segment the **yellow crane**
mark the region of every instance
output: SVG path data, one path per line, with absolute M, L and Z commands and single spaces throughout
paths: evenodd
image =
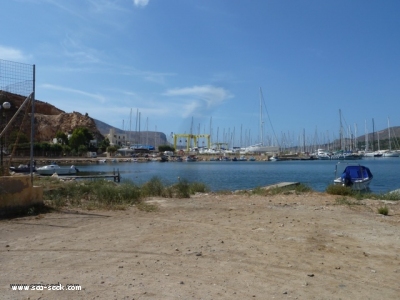
M 191 143 L 191 139 L 192 141 L 193 139 L 194 145 L 197 145 L 197 140 L 200 138 L 206 138 L 207 140 L 207 147 L 210 148 L 211 146 L 210 135 L 208 134 L 200 134 L 196 135 L 190 134 L 174 134 L 173 137 L 174 141 L 174 145 L 175 151 L 177 148 L 177 142 L 178 138 L 184 138 L 186 141 L 187 142 L 186 147 L 186 151 L 189 152 Z

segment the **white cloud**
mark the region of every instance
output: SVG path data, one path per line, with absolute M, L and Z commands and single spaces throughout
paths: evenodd
M 87 47 L 81 42 L 79 37 L 67 35 L 63 41 L 62 45 L 64 49 L 64 54 L 78 62 L 83 63 L 97 63 L 102 60 L 98 57 L 102 55 L 99 51 L 93 48 Z
M 26 55 L 25 56 L 21 50 L 9 47 L 3 46 L 0 45 L 0 59 L 8 60 L 10 61 L 23 62 L 27 61 L 30 57 L 31 56 Z
M 45 2 L 58 8 L 59 9 L 64 11 L 72 15 L 80 18 L 82 19 L 86 18 L 82 15 L 82 10 L 74 9 L 63 4 L 66 4 L 59 1 L 51 0 L 45 0 Z M 68 3 L 67 1 L 66 3 Z
M 97 13 L 107 13 L 111 11 L 125 11 L 125 9 L 116 2 L 114 2 L 107 0 L 89 0 L 89 2 L 91 5 L 93 11 Z
M 200 112 L 209 110 L 219 105 L 220 105 L 228 99 L 232 98 L 233 96 L 230 92 L 220 87 L 216 87 L 209 85 L 205 85 L 203 86 L 196 86 L 184 88 L 168 90 L 164 95 L 171 97 L 177 97 L 184 98 L 184 103 L 182 103 L 182 108 L 183 116 L 186 117 L 196 112 Z
M 150 0 L 133 0 L 133 2 L 135 6 L 139 6 L 143 7 L 147 5 L 148 5 L 149 1 Z
M 66 92 L 77 94 L 92 98 L 93 99 L 97 100 L 102 103 L 103 103 L 107 100 L 106 99 L 104 96 L 97 94 L 89 93 L 84 91 L 68 88 L 50 84 L 44 84 L 40 86 L 45 89 L 49 89 L 54 90 Z
M 220 104 L 226 100 L 233 97 L 233 95 L 223 88 L 211 86 L 212 85 L 206 85 L 202 86 L 195 86 L 186 88 L 176 89 L 172 89 L 166 92 L 165 95 L 170 96 L 177 96 L 188 97 L 204 101 L 207 105 L 209 107 Z

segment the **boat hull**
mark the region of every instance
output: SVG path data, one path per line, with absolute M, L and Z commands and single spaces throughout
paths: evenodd
M 350 186 L 352 190 L 360 191 L 369 189 L 369 185 L 372 180 L 371 178 L 360 180 L 356 180 L 351 183 L 351 185 L 347 185 L 343 182 L 341 177 L 338 178 L 334 180 L 334 185 Z
M 398 157 L 400 156 L 399 153 L 395 152 L 386 152 L 381 156 L 386 157 Z
M 24 166 L 21 165 L 17 167 L 9 167 L 9 169 L 11 172 L 20 173 L 29 173 L 31 172 L 30 167 L 26 165 Z M 34 168 L 33 166 L 32 172 L 35 172 L 36 170 L 35 166 Z
M 56 173 L 58 175 L 73 175 L 77 173 L 77 169 L 73 166 L 69 167 L 63 167 L 56 165 L 49 165 L 37 168 L 36 169 L 36 173 L 40 175 L 52 175 Z

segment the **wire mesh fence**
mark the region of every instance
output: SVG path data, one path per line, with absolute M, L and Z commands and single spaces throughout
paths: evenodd
M 34 91 L 34 65 L 32 65 L 21 63 L 3 60 L 0 59 L 0 91 L 2 91 L 27 97 Z
M 35 66 L 23 63 L 9 61 L 0 59 L 0 175 L 5 175 L 7 173 L 3 166 L 3 156 L 9 156 L 9 144 L 10 133 L 15 128 L 6 129 L 8 128 L 7 123 L 17 113 L 18 109 L 24 101 L 35 89 Z M 25 106 L 25 114 L 20 114 L 25 116 L 22 120 L 26 120 L 26 116 L 29 108 Z

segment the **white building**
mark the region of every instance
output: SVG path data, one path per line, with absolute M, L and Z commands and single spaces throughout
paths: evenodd
M 125 134 L 116 133 L 114 128 L 110 128 L 110 133 L 106 135 L 110 143 L 110 145 L 117 145 L 121 146 L 122 145 L 126 145 L 127 141 L 127 135 Z

